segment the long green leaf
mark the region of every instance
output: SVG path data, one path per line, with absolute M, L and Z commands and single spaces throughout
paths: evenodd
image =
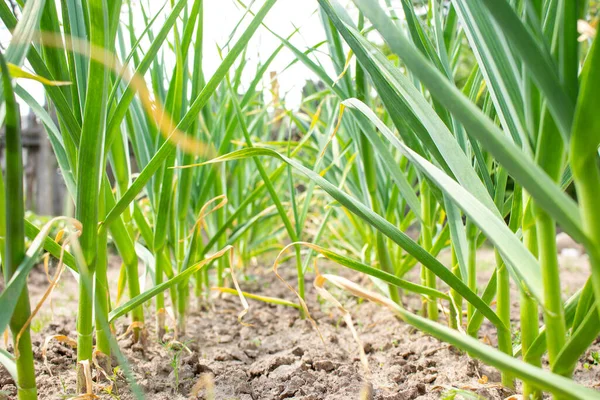
M 403 232 L 360 202 L 340 190 L 328 181 L 296 161 L 288 158 L 271 149 L 261 148 L 251 148 L 236 151 L 216 158 L 205 163 L 216 163 L 248 158 L 258 156 L 267 156 L 274 157 L 291 166 L 299 172 L 315 182 L 326 192 L 350 211 L 365 221 L 391 239 L 426 267 L 431 270 L 441 279 L 458 292 L 478 309 L 499 329 L 506 329 L 495 313 L 474 293 L 458 278 L 434 257 L 422 248 Z
M 175 287 L 182 282 L 184 282 L 196 272 L 204 267 L 212 261 L 221 257 L 228 252 L 232 250 L 232 246 L 228 246 L 209 257 L 189 267 L 185 270 L 167 281 L 161 283 L 133 298 L 122 305 L 112 310 L 109 314 L 109 322 L 113 321 L 117 318 L 124 315 L 159 294 L 170 288 Z
M 32 241 L 30 246 L 27 250 L 23 259 L 0 295 L 0 304 L 3 304 L 0 308 L 0 331 L 6 330 L 20 294 L 27 282 L 27 277 L 32 268 L 39 262 L 39 258 L 54 221 L 49 221 L 39 232 Z
M 516 267 L 510 269 L 516 273 L 515 281 L 519 283 L 524 282 L 527 288 L 541 303 L 543 298 L 542 282 L 539 265 L 531 253 L 525 248 L 523 244 L 506 225 L 503 220 L 497 217 L 470 193 L 439 169 L 402 143 L 390 131 L 365 104 L 355 99 L 350 99 L 343 102 L 350 108 L 365 115 L 371 121 L 393 146 L 399 150 L 439 187 L 487 236 L 501 253 L 503 257 Z
M 469 336 L 460 333 L 456 330 L 412 313 L 395 303 L 389 301 L 350 282 L 347 282 L 348 286 L 341 286 L 345 289 L 349 288 L 353 294 L 373 300 L 388 307 L 407 323 L 441 340 L 464 350 L 486 363 L 518 377 L 558 396 L 571 399 L 598 399 L 598 392 L 576 383 L 572 380 L 536 367 L 514 358 Z
M 193 102 L 189 109 L 176 128 L 180 130 L 186 130 L 198 116 L 198 112 L 204 107 L 219 85 L 223 80 L 236 59 L 245 47 L 252 36 L 268 12 L 275 2 L 275 0 L 268 0 L 259 11 L 236 43 L 227 55 L 217 70 Z M 142 190 L 155 173 L 163 164 L 163 162 L 176 150 L 167 139 L 143 170 L 133 184 L 108 213 L 103 223 L 109 225 L 115 218 L 121 214 Z
M 487 7 L 489 14 L 493 17 L 509 40 L 510 45 L 520 57 L 528 68 L 530 76 L 537 84 L 545 96 L 549 107 L 563 137 L 565 142 L 569 140 L 575 111 L 575 99 L 571 97 L 559 77 L 558 69 L 548 49 L 535 38 L 519 18 L 516 12 L 506 0 L 482 0 L 481 2 Z
M 469 135 L 477 139 L 490 154 L 527 190 L 540 206 L 556 219 L 566 232 L 576 240 L 585 243 L 587 238 L 584 232 L 575 202 L 569 197 L 524 153 L 505 136 L 502 131 L 433 66 L 410 44 L 396 26 L 392 24 L 384 11 L 371 0 L 356 0 L 356 3 L 383 36 L 394 52 L 400 56 L 410 70 L 427 86 L 430 91 L 465 127 Z M 320 3 L 332 10 L 328 0 L 320 0 Z

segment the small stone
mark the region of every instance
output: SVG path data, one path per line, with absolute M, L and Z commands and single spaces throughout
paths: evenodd
M 259 351 L 257 350 L 251 350 L 247 349 L 242 351 L 244 352 L 244 353 L 248 358 L 255 359 L 258 357 L 259 353 Z
M 305 383 L 302 379 L 296 376 L 297 377 L 292 377 L 289 381 L 289 382 L 282 392 L 280 393 L 279 398 L 280 399 L 290 398 L 295 396 Z M 278 368 L 281 368 L 285 366 L 282 366 Z
M 301 347 L 297 346 L 292 350 L 292 354 L 297 355 L 295 356 L 302 357 L 304 355 L 305 351 Z
M 179 367 L 179 376 L 180 382 L 186 381 L 187 380 L 191 380 L 195 375 L 193 370 L 189 365 L 185 364 Z
M 389 369 L 391 370 L 389 376 L 392 381 L 398 384 L 403 383 L 405 380 L 405 374 L 402 369 L 396 366 L 394 366 Z
M 380 350 L 385 352 L 386 351 L 390 350 L 393 346 L 394 345 L 390 342 L 386 342 L 380 349 Z
M 194 365 L 198 363 L 198 358 L 196 355 L 192 354 L 190 354 L 182 359 L 182 364 Z
M 479 373 L 479 363 L 474 359 L 469 359 L 467 363 L 467 373 L 466 371 L 467 376 L 472 377 L 477 376 Z
M 140 353 L 145 353 L 145 349 L 142 343 L 141 342 L 137 342 L 131 346 L 132 351 Z
M 243 351 L 235 349 L 228 351 L 235 360 L 241 361 L 245 363 L 249 364 L 251 360 L 250 359 Z
M 210 374 L 215 375 L 213 371 L 208 365 L 205 361 L 199 361 L 195 366 L 195 373 L 196 375 L 205 374 Z
M 164 375 L 168 374 L 171 370 L 171 369 L 170 365 L 166 362 L 164 363 L 157 363 L 153 364 L 155 370 L 154 375 Z
M 485 376 L 483 375 L 487 376 L 489 382 L 501 382 L 501 375 L 499 371 L 494 368 L 489 367 L 482 365 L 479 370 L 480 375 Z
M 236 393 L 245 394 L 252 394 L 252 390 L 251 386 L 249 382 L 242 382 L 235 388 Z
M 222 349 L 218 349 L 214 355 L 214 360 L 219 361 L 230 361 L 234 359 L 232 355 L 228 352 Z
M 418 391 L 416 387 L 412 387 L 398 393 L 400 395 L 402 399 L 411 400 L 412 400 L 419 396 L 419 395 Z
M 318 392 L 321 393 L 325 393 L 326 391 L 326 386 L 318 382 L 315 382 L 313 385 L 313 389 Z
M 220 326 L 216 326 L 215 328 L 215 332 L 220 335 L 230 334 L 230 330 L 228 327 Z
M 313 362 L 313 367 L 317 370 L 323 370 L 327 372 L 329 372 L 335 369 L 335 366 L 332 361 L 328 360 L 317 360 Z
M 271 356 L 257 361 L 252 364 L 249 369 L 249 373 L 251 377 L 262 375 L 267 373 L 282 365 L 287 365 L 291 364 L 295 361 L 294 357 L 290 356 Z
M 229 343 L 233 342 L 234 337 L 230 335 L 222 335 L 220 336 L 219 337 L 219 343 Z
M 300 367 L 300 362 L 295 362 L 294 364 L 288 365 L 281 365 L 276 368 L 269 374 L 269 378 L 273 380 L 279 381 L 286 382 L 293 378 L 299 371 Z
M 258 347 L 256 343 L 252 341 L 244 340 L 239 343 L 238 347 L 244 350 L 256 350 Z M 245 327 L 241 329 L 245 329 L 247 327 Z
M 417 372 L 417 366 L 414 364 L 411 363 L 404 365 L 403 370 L 405 374 L 413 374 Z
M 8 396 L 7 399 L 14 398 L 12 399 L 16 398 L 17 394 L 17 389 L 15 385 L 13 384 L 10 384 L 3 386 L 2 389 Z
M 240 335 L 241 339 L 245 340 L 249 340 L 255 337 L 255 335 L 256 335 L 251 327 L 247 327 L 245 326 L 240 329 Z
M 382 400 L 406 400 L 406 397 L 400 392 L 397 393 L 389 394 L 382 397 Z

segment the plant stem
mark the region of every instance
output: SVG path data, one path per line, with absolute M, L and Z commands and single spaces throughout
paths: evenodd
M 600 173 L 595 158 L 582 164 L 581 169 L 577 168 L 573 168 L 573 172 L 582 216 L 583 223 L 589 242 L 586 246 L 586 251 L 590 260 L 594 292 L 597 299 L 600 298 L 600 211 L 598 207 L 598 199 L 600 199 Z M 597 308 L 600 313 L 600 307 Z
M 155 268 L 155 283 L 157 285 L 163 282 L 163 274 L 167 273 L 167 269 L 171 269 L 170 263 L 171 261 L 167 241 L 167 235 L 171 205 L 174 173 L 174 169 L 170 168 L 175 164 L 176 152 L 174 151 L 166 158 L 164 165 L 164 169 L 161 178 L 160 190 L 157 197 L 158 201 L 156 215 L 153 246 L 155 254 L 156 265 Z M 165 312 L 164 295 L 161 291 L 156 298 L 156 330 L 159 341 L 162 340 L 165 333 Z M 171 142 L 168 146 L 174 146 Z M 171 292 L 175 288 L 170 288 Z M 173 303 L 174 308 L 177 303 Z
M 229 257 L 222 257 L 217 262 L 217 286 L 221 287 L 224 286 L 224 272 L 226 268 L 231 267 L 229 264 Z M 224 190 L 222 182 L 222 178 L 224 173 L 224 165 L 220 165 L 215 168 L 218 168 L 218 172 L 215 181 L 215 187 L 216 193 L 221 194 L 227 194 Z M 216 216 L 217 226 L 219 227 L 223 225 L 225 221 L 225 208 L 221 208 L 216 211 Z M 223 234 L 218 240 L 219 249 L 223 248 L 226 244 L 226 238 Z
M 544 319 L 546 326 L 546 332 L 549 361 L 552 367 L 556 359 L 565 342 L 566 330 L 563 305 L 562 300 L 556 242 L 556 230 L 555 223 L 548 214 L 536 207 L 535 211 L 536 215 L 536 226 L 538 239 L 539 257 L 542 275 L 544 291 Z
M 450 295 L 453 302 L 456 307 L 450 307 L 451 317 L 450 324 L 452 328 L 457 329 L 462 326 L 463 312 L 463 298 L 456 290 L 452 289 L 450 291 Z M 461 279 L 462 277 L 460 269 L 454 248 L 452 248 L 452 273 Z
M 197 310 L 201 310 L 203 303 L 203 292 L 204 276 L 204 272 L 208 268 L 203 268 L 195 273 L 195 292 L 194 292 L 197 304 Z M 196 241 L 196 246 L 194 254 L 194 260 L 199 260 L 202 256 L 202 251 L 204 244 L 203 245 L 202 228 L 198 226 L 194 231 L 195 238 L 191 239 Z
M 121 217 L 118 217 L 110 226 L 110 230 L 113 240 L 122 259 L 126 269 L 127 284 L 130 298 L 134 298 L 140 294 L 140 287 L 138 273 L 138 258 L 135 249 L 135 245 Z M 132 324 L 136 325 L 133 329 L 133 339 L 135 343 L 139 340 L 144 327 L 136 326 L 144 323 L 144 315 L 142 305 L 132 310 L 131 316 L 132 318 Z M 104 190 L 106 206 L 110 208 L 114 207 L 115 201 L 113 194 L 110 188 L 110 183 L 106 177 L 103 182 L 105 190 Z M 101 249 L 99 243 L 99 251 Z M 105 244 L 102 248 L 106 248 Z
M 298 292 L 302 299 L 306 298 L 305 297 L 305 290 L 304 273 L 302 265 L 301 253 L 300 246 L 295 246 L 295 253 L 296 265 L 298 280 L 297 278 L 298 284 Z M 301 310 L 300 313 L 302 318 L 306 317 L 304 316 L 304 310 Z
M 28 327 L 21 336 L 18 344 L 19 358 L 16 360 L 18 381 L 17 394 L 19 400 L 33 400 L 37 399 L 37 390 L 35 376 L 35 371 L 33 361 L 33 352 L 31 344 L 31 339 L 30 330 Z M 23 291 L 15 308 L 15 315 L 17 315 L 19 310 L 27 311 L 22 308 L 25 300 L 28 301 L 28 293 Z M 11 321 L 11 331 L 13 326 L 21 325 L 26 321 L 22 321 L 20 317 L 16 322 L 14 318 Z M 29 318 L 28 314 L 22 316 Z M 14 320 L 15 325 L 12 324 Z
M 422 246 L 426 251 L 430 251 L 432 244 L 432 224 L 431 217 L 432 213 L 431 198 L 432 197 L 429 186 L 424 178 L 421 182 L 421 212 L 423 220 L 421 235 Z M 439 317 L 438 307 L 436 301 L 427 299 L 427 316 L 432 320 L 436 321 Z M 424 269 L 425 285 L 433 289 L 437 288 L 436 279 L 434 272 L 422 266 L 422 269 Z
M 510 312 L 510 279 L 508 271 L 497 249 L 495 255 L 497 266 L 496 270 L 497 280 L 497 307 L 496 311 L 499 317 L 507 329 L 498 329 L 498 349 L 511 356 L 513 355 L 512 346 Z M 514 388 L 514 378 L 511 374 L 503 372 L 501 375 L 502 384 L 507 387 Z
M 204 284 L 204 299 L 208 301 L 210 294 L 210 279 L 209 270 L 208 268 L 204 268 L 200 271 L 203 271 L 203 280 L 202 280 Z
M 538 242 L 539 260 L 543 286 L 543 305 L 544 319 L 546 326 L 546 338 L 550 367 L 552 368 L 556 359 L 566 340 L 566 328 L 560 280 L 556 240 L 556 223 L 551 216 L 534 203 L 533 208 Z M 549 110 L 545 109 L 542 113 L 542 120 L 535 158 L 537 162 L 554 181 L 558 182 L 561 176 L 564 156 L 564 144 L 554 120 L 550 114 Z
M 98 251 L 95 280 L 96 286 L 96 307 L 95 311 L 96 329 L 96 339 L 97 349 L 101 354 L 99 361 L 100 365 L 107 373 L 111 373 L 111 366 L 110 329 L 104 332 L 102 328 L 104 325 L 101 321 L 108 321 L 108 315 L 110 302 L 109 299 L 109 287 L 107 275 L 107 256 L 108 252 L 107 245 L 108 235 L 106 229 L 100 227 L 98 234 Z M 105 216 L 105 201 L 101 198 L 99 204 L 99 214 Z M 107 329 L 110 326 L 106 324 Z
M 534 341 L 539 334 L 538 315 L 538 307 L 536 302 L 529 294 L 522 290 L 520 290 L 520 301 L 521 309 L 520 313 L 521 319 L 521 342 L 522 354 L 524 354 L 524 361 L 537 367 L 541 367 L 541 361 L 538 357 L 532 358 L 531 356 L 527 357 L 527 353 Z M 523 394 L 524 398 L 537 399 L 541 399 L 541 392 L 525 380 L 523 383 Z
M 104 63 L 94 60 L 90 60 L 89 66 L 85 108 L 78 154 L 77 178 L 76 216 L 83 226 L 80 242 L 82 256 L 78 266 L 80 274 L 79 290 L 80 298 L 77 325 L 78 338 L 77 361 L 89 360 L 91 363 L 93 343 L 93 322 L 92 313 L 94 302 L 93 278 L 97 259 L 97 242 L 98 208 L 103 163 L 103 151 L 105 134 L 106 104 L 108 76 Z M 89 0 L 87 4 L 90 29 L 90 40 L 92 44 L 101 48 L 108 48 L 108 16 L 107 3 L 101 0 Z M 81 365 L 78 363 L 77 388 L 79 393 L 85 393 L 85 379 Z M 98 57 L 107 57 L 102 54 Z
M 5 120 L 6 162 L 5 211 L 6 230 L 5 235 L 5 258 L 3 262 L 3 268 L 5 284 L 9 282 L 11 278 L 25 257 L 23 166 L 19 111 L 12 88 L 12 84 L 4 57 L 0 56 L 6 108 Z M 19 400 L 30 400 L 37 399 L 37 391 L 29 326 L 25 328 L 17 343 L 17 338 L 31 314 L 28 291 L 26 285 L 21 292 L 9 324 L 13 336 L 15 351 L 20 356 L 16 357 L 17 377 L 17 394 Z
M 164 292 L 161 291 L 156 297 L 156 329 L 158 340 L 161 341 L 165 333 L 165 314 L 166 312 L 165 307 L 165 303 Z M 156 262 L 155 269 L 155 285 L 160 285 L 163 281 L 163 273 L 165 267 L 164 263 L 168 261 L 168 257 L 165 257 L 164 254 L 166 249 L 163 247 L 159 249 L 155 249 Z
M 127 272 L 127 283 L 129 291 L 129 297 L 134 298 L 140 294 L 140 289 L 138 271 L 138 260 L 135 253 L 130 253 L 128 259 L 124 260 L 125 265 Z M 144 323 L 144 318 L 142 305 L 131 311 L 132 323 Z M 136 343 L 140 338 L 141 332 L 143 328 L 137 326 L 133 328 L 133 339 Z
M 476 266 L 476 262 L 477 254 L 476 256 L 477 246 L 477 236 L 471 232 L 467 232 L 469 233 L 468 238 L 468 272 L 467 283 L 469 288 L 475 293 L 477 293 Z M 471 303 L 467 303 L 467 321 L 471 321 L 472 317 L 475 312 L 475 307 Z M 470 332 L 475 337 L 477 336 L 477 332 Z
M 541 359 L 538 357 L 534 357 L 528 354 L 529 349 L 539 334 L 539 329 L 538 306 L 534 298 L 521 288 L 520 293 L 520 317 L 521 347 L 524 361 L 537 367 L 541 367 Z M 538 257 L 538 252 L 537 237 L 535 225 L 532 225 L 523 229 L 523 239 L 525 245 L 536 258 Z M 541 399 L 541 392 L 525 380 L 523 383 L 523 396 L 534 400 Z M 523 202 L 524 208 L 529 197 L 524 191 L 523 196 Z
M 499 317 L 506 329 L 498 329 L 498 346 L 499 350 L 513 357 L 512 343 L 511 324 L 510 277 L 506 265 L 497 248 L 495 250 L 496 272 L 496 298 L 497 304 L 496 311 Z M 496 185 L 494 197 L 494 201 L 497 208 L 501 210 L 505 200 L 506 188 L 508 176 L 507 171 L 502 167 L 498 167 L 496 171 Z M 514 388 L 514 375 L 504 372 L 501 375 L 502 384 L 507 387 Z M 519 219 L 520 209 L 518 206 L 520 199 L 517 202 L 513 201 L 511 216 L 516 221 L 511 221 L 514 226 Z
M 376 240 L 377 256 L 382 270 L 391 274 L 395 274 L 395 273 L 386 242 L 385 237 L 381 232 L 376 232 Z M 388 285 L 390 297 L 394 302 L 399 304 L 401 300 L 400 297 L 400 292 L 398 287 L 392 285 Z
M 376 161 L 373 149 L 365 133 L 361 131 L 360 136 L 360 153 L 368 189 L 372 208 L 377 213 L 382 214 L 382 208 L 377 195 L 377 178 Z M 391 260 L 388 247 L 385 238 L 379 231 L 375 233 L 377 258 L 381 269 L 388 273 L 395 274 L 395 269 Z M 368 102 L 368 81 L 365 77 L 365 73 L 361 64 L 357 61 L 355 65 L 356 97 L 363 102 Z M 400 296 L 398 288 L 392 285 L 388 285 L 390 298 L 396 303 L 400 303 Z M 359 13 L 358 25 L 360 30 L 364 25 L 364 17 L 362 13 Z
M 185 334 L 186 328 L 186 321 L 187 297 L 188 299 L 187 293 L 189 290 L 189 281 L 186 280 L 177 286 L 178 294 L 177 298 L 178 302 L 177 306 L 178 312 L 178 329 L 180 334 Z M 176 254 L 177 256 L 178 270 L 179 274 L 185 268 L 184 264 L 185 250 L 185 220 L 179 220 L 177 224 L 178 231 L 177 232 L 177 250 Z
M 600 171 L 598 165 L 598 149 L 600 126 L 597 111 L 598 107 L 597 84 L 599 77 L 598 65 L 600 61 L 600 36 L 596 35 L 586 60 L 581 76 L 581 89 L 577 101 L 577 110 L 574 123 L 572 140 L 569 147 L 570 162 L 576 188 L 578 201 L 580 205 L 580 214 L 587 240 L 584 244 L 590 260 L 593 286 L 597 304 L 600 304 L 600 211 L 598 207 L 598 200 L 600 196 Z M 600 313 L 600 307 L 597 308 Z
M 79 293 L 79 301 L 77 325 L 77 332 L 78 336 L 77 343 L 77 359 L 78 363 L 77 367 L 78 371 L 77 376 L 77 388 L 79 393 L 84 393 L 86 389 L 85 380 L 83 373 L 83 369 L 79 362 L 87 360 L 91 360 L 93 348 L 93 324 L 92 311 L 94 303 L 94 293 L 92 283 L 93 275 L 84 265 L 79 265 L 80 278 Z

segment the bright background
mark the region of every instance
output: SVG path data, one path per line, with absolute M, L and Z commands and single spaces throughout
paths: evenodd
M 325 37 L 321 24 L 317 1 L 313 0 L 279 0 L 270 11 L 265 20 L 265 24 L 280 36 L 287 37 L 298 26 L 299 30 L 290 41 L 299 49 L 304 50 L 315 45 Z M 229 35 L 246 11 L 245 6 L 234 0 L 204 0 L 204 36 L 203 41 L 204 53 L 203 68 L 207 81 L 221 62 L 217 46 L 222 48 L 229 42 L 230 47 L 237 40 L 237 36 L 230 41 Z M 307 79 L 317 78 L 299 62 L 286 69 L 278 78 L 281 98 L 285 101 L 285 108 L 297 109 L 300 104 L 302 88 Z M 279 39 L 262 26 L 250 41 L 247 51 L 247 65 L 242 82 L 248 84 L 259 62 L 266 60 L 280 43 Z M 133 16 L 134 26 L 137 35 L 142 34 L 145 24 L 141 10 L 142 4 L 150 19 L 160 12 L 158 19 L 153 26 L 154 31 L 159 29 L 161 22 L 170 11 L 170 4 L 163 8 L 164 2 L 152 0 L 130 0 L 134 9 Z M 283 71 L 295 58 L 292 52 L 284 48 L 273 62 L 263 78 L 266 100 L 270 100 L 270 92 L 269 71 Z M 23 79 L 18 82 L 39 101 L 44 104 L 44 93 L 41 84 Z M 312 57 L 318 59 L 324 66 L 329 68 L 330 76 L 336 77 L 330 66 L 325 46 L 320 50 L 313 52 Z M 4 50 L 8 45 L 11 35 L 3 24 L 0 28 L 0 44 Z M 253 16 L 247 13 L 241 25 L 236 32 L 236 36 L 240 34 Z M 249 0 L 245 5 L 250 5 L 252 11 L 257 11 L 264 1 Z M 126 23 L 129 19 L 127 4 L 125 0 L 121 20 Z M 150 42 L 146 39 L 142 41 L 142 48 L 147 48 Z M 23 114 L 28 111 L 25 104 L 21 102 Z M 167 55 L 165 63 L 172 62 Z M 223 55 L 229 50 L 224 47 Z M 30 69 L 26 62 L 25 68 Z M 172 35 L 169 39 L 172 44 Z

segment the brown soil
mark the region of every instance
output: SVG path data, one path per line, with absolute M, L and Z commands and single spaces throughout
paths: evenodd
M 357 346 L 338 311 L 317 298 L 311 281 L 307 279 L 307 304 L 324 338 L 324 344 L 308 322 L 299 318 L 298 310 L 249 300 L 250 310 L 243 320 L 253 326 L 244 326 L 236 320 L 241 307 L 237 296 L 225 295 L 213 299 L 208 309 L 199 311 L 194 308 L 188 318 L 187 335 L 177 338 L 188 349 L 160 344 L 155 339 L 152 314 L 153 306 L 146 309 L 149 332 L 148 346 L 144 349 L 140 344 L 133 344 L 129 337 L 120 340 L 120 344 L 147 399 L 166 399 L 209 398 L 212 391 L 216 399 L 358 399 L 365 384 Z M 414 330 L 394 317 L 389 311 L 372 303 L 364 302 L 339 291 L 331 291 L 351 312 L 355 326 L 364 345 L 371 371 L 370 398 L 390 400 L 442 398 L 450 388 L 462 388 L 491 399 L 503 399 L 514 393 L 499 385 L 499 373 L 441 342 Z M 76 282 L 67 271 L 53 295 L 52 309 L 47 303 L 32 325 L 40 399 L 64 399 L 75 395 L 75 350 L 60 341 L 51 340 L 47 353 L 47 366 L 43 364 L 41 347 L 47 337 L 59 334 L 75 339 L 76 297 Z M 239 283 L 245 291 L 294 300 L 293 295 L 274 276 L 269 268 L 257 268 Z M 580 287 L 589 273 L 585 256 L 561 255 L 566 296 Z M 600 350 L 600 344 L 596 343 L 582 359 L 574 377 L 577 381 L 594 388 L 600 388 L 600 366 L 583 367 L 592 352 Z M 110 393 L 106 379 L 95 387 L 101 399 L 133 399 L 120 368 Z M 31 273 L 29 285 L 33 304 L 38 301 L 48 284 L 45 275 L 40 269 Z M 482 270 L 480 284 L 484 285 L 493 269 L 493 253 L 483 249 L 478 258 Z M 0 392 L 9 398 L 15 398 L 15 386 L 7 372 L 0 368 Z M 331 266 L 331 272 L 342 274 L 366 285 L 370 284 L 366 277 Z M 495 331 L 485 324 L 481 331 L 481 339 L 495 342 Z M 116 283 L 120 261 L 113 256 L 110 270 L 111 280 Z M 127 318 L 122 318 L 116 323 L 118 336 L 127 330 Z M 416 309 L 421 301 L 413 296 L 405 298 L 408 308 Z M 516 290 L 513 314 L 515 323 L 519 320 Z M 197 396 L 189 397 L 198 381 L 203 382 Z M 294 281 L 291 272 L 287 279 Z

